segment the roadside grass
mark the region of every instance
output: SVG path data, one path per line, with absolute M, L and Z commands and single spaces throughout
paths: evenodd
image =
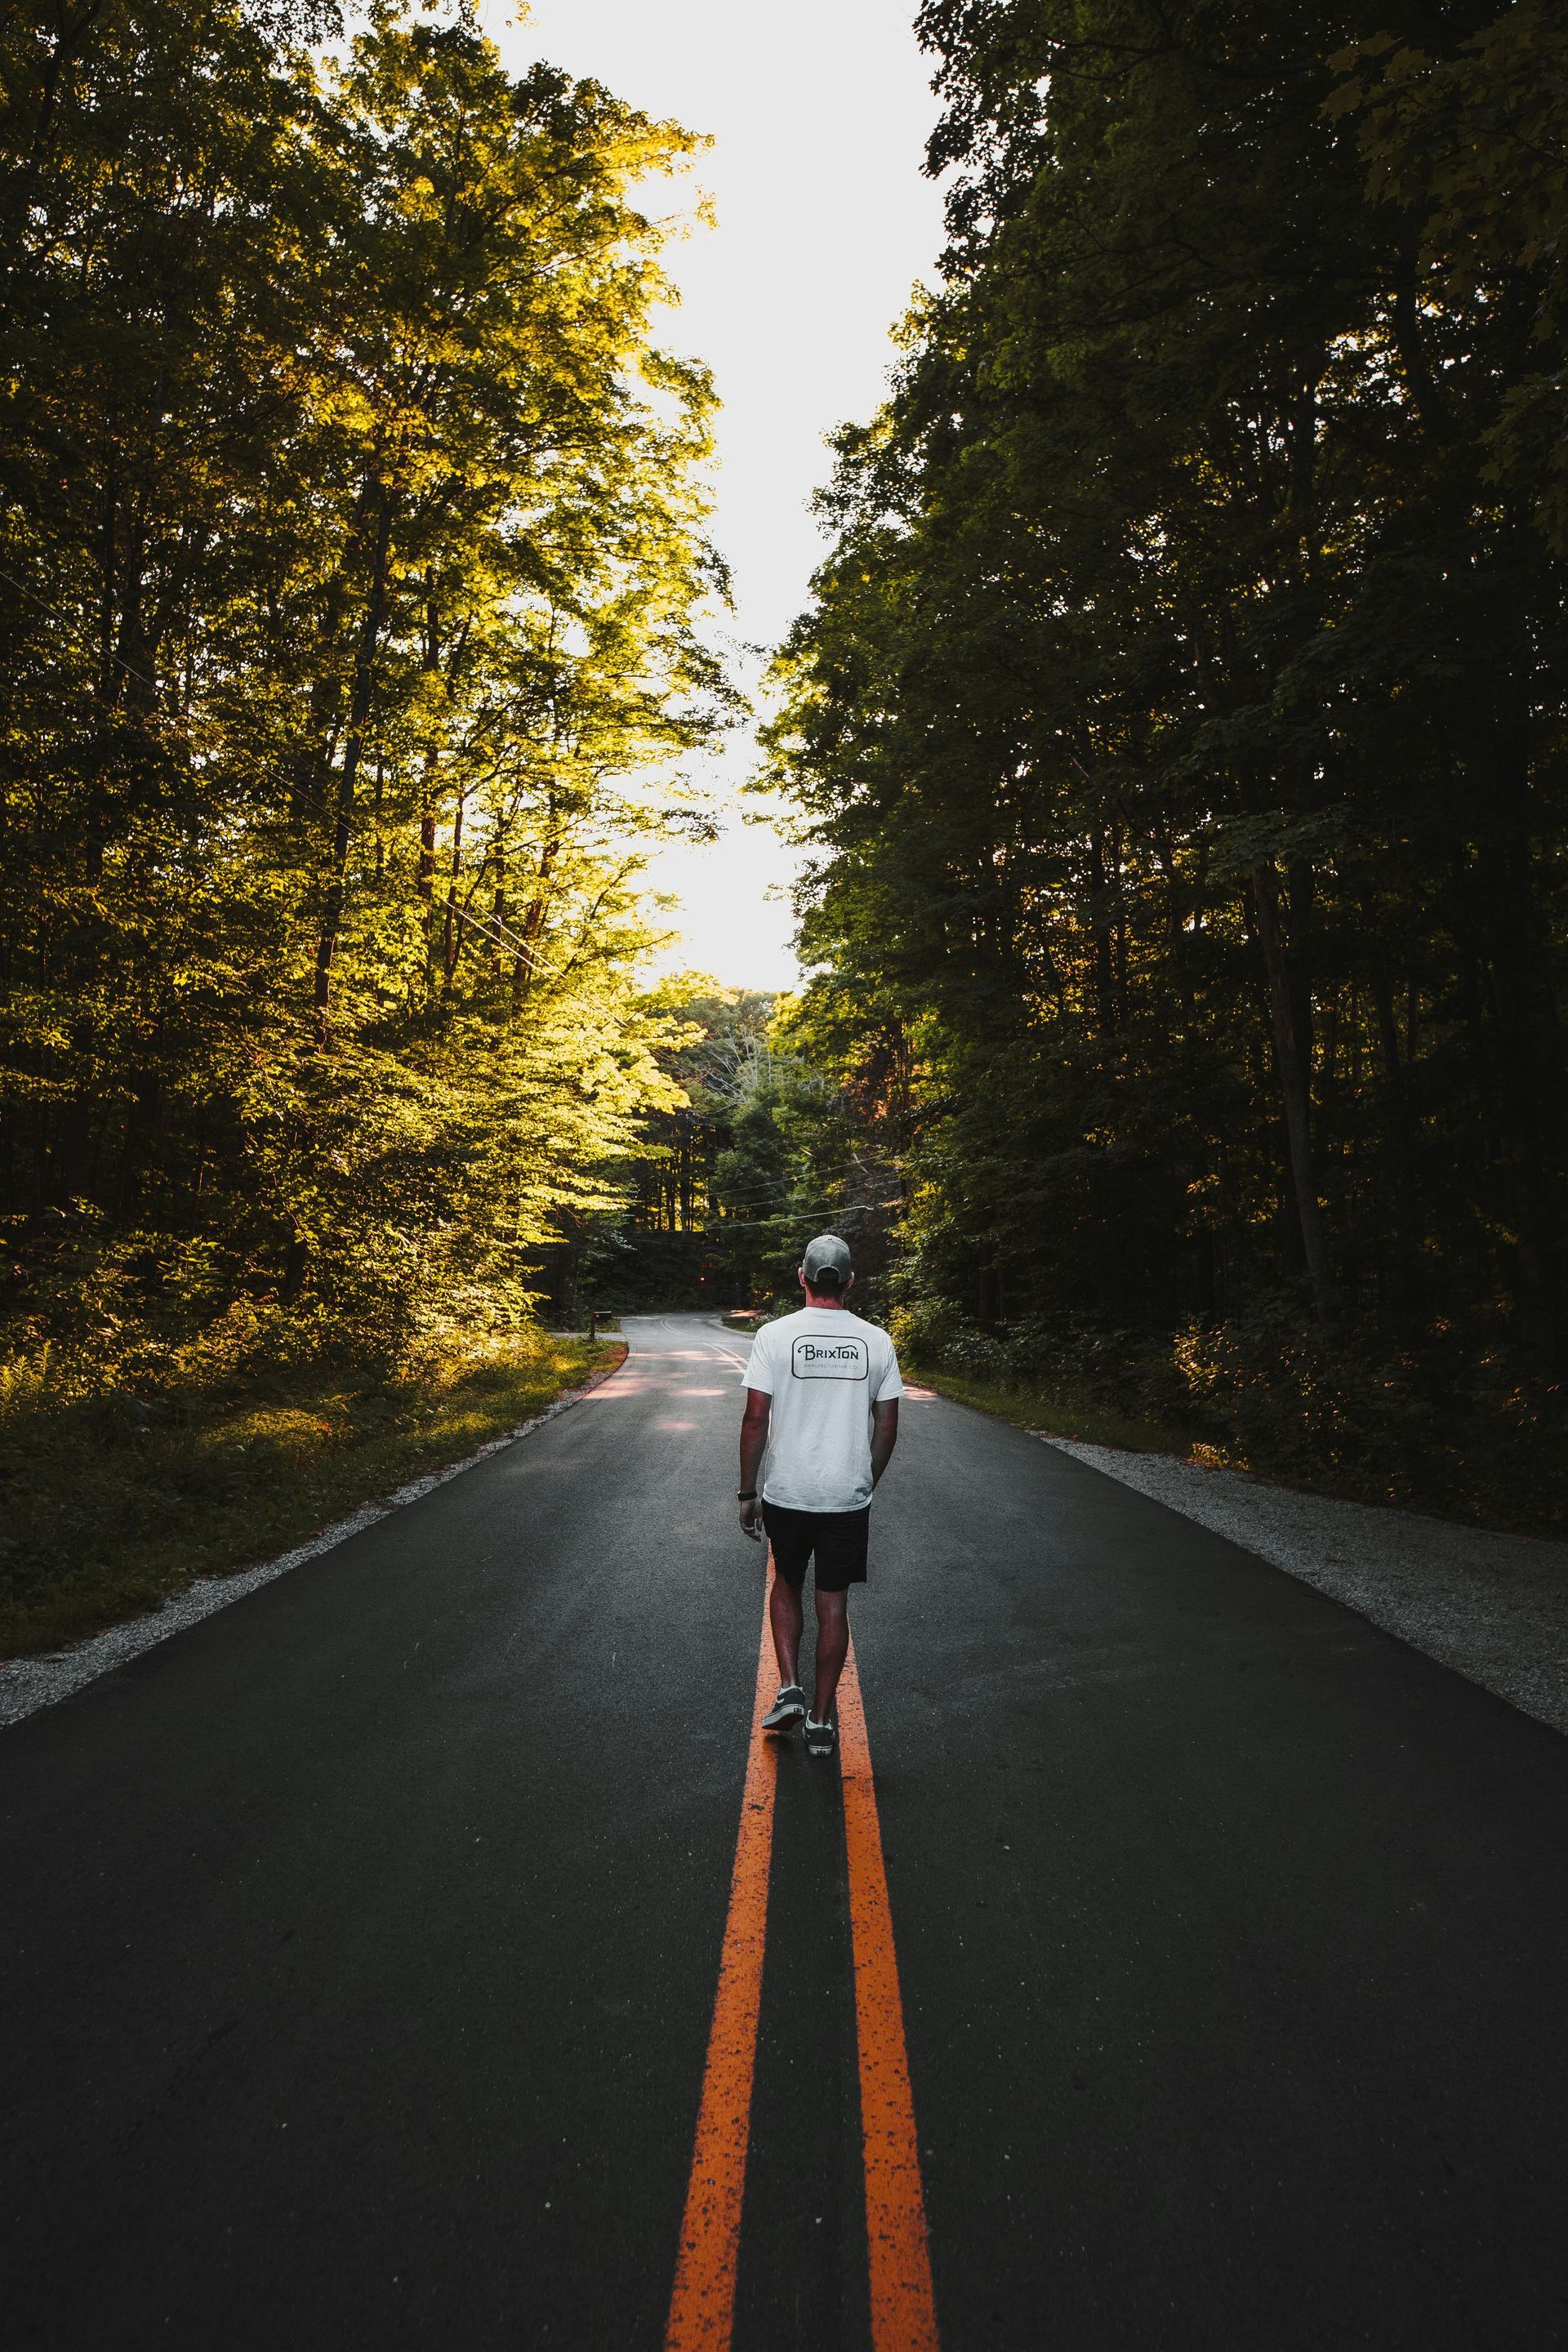
M 27 1392 L 0 1400 L 0 1657 L 45 1652 L 155 1608 L 199 1577 L 232 1572 L 292 1547 L 364 1502 L 458 1460 L 541 1412 L 561 1393 L 626 1356 L 624 1342 L 564 1339 L 532 1329 L 492 1339 L 479 1357 L 458 1355 L 449 1374 L 429 1367 L 405 1380 L 321 1366 L 133 1393 L 110 1391 L 61 1403 Z
M 1213 1448 L 1148 1419 L 1131 1415 L 1094 1398 L 1087 1390 L 1060 1383 L 1047 1390 L 1025 1384 L 1012 1385 L 945 1370 L 928 1370 L 915 1364 L 904 1365 L 910 1379 L 946 1398 L 985 1412 L 1024 1428 L 1093 1444 L 1141 1453 L 1163 1454 L 1208 1461 L 1219 1460 Z

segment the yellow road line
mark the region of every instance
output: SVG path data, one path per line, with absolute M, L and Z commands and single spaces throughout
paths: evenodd
M 918 2143 L 879 1822 L 858 1675 L 851 1643 L 838 1693 L 841 1769 L 854 1969 L 873 2352 L 939 2352 Z M 759 1730 L 774 1672 L 765 1599 L 751 1743 L 717 1989 L 664 2352 L 729 2352 L 731 2339 L 765 1943 L 776 1775 L 775 1750 Z
M 766 1930 L 775 1785 L 775 1751 L 758 1727 L 769 1702 L 773 1663 L 765 1596 L 753 1718 L 726 1925 L 674 2284 L 665 2338 L 665 2352 L 726 2352 L 731 2344 Z
M 937 2352 L 938 2338 L 916 2128 L 888 1887 L 868 1736 L 854 1652 L 851 1644 L 838 1692 L 840 1746 L 856 1996 L 873 2352 Z

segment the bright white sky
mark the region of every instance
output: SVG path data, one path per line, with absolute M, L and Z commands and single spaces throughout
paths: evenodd
M 647 112 L 714 136 L 691 181 L 714 197 L 719 226 L 670 250 L 667 263 L 684 297 L 665 340 L 711 365 L 722 402 L 714 537 L 734 572 L 736 638 L 773 646 L 806 601 L 808 579 L 824 550 L 808 503 L 829 469 L 822 436 L 843 420 L 867 418 L 882 398 L 890 355 L 888 336 L 918 278 L 931 278 L 941 241 L 941 194 L 920 168 L 937 108 L 911 28 L 915 0 L 792 0 L 787 8 L 743 0 L 534 0 L 521 27 L 511 0 L 481 0 L 485 26 L 515 70 L 540 58 L 604 84 Z M 662 852 L 654 878 L 679 898 L 683 943 L 666 965 L 711 971 L 731 984 L 779 989 L 795 982 L 791 912 L 778 891 L 794 871 L 794 860 L 769 828 L 742 824 L 737 798 L 718 845 Z M 735 795 L 754 762 L 751 744 L 736 741 L 725 762 L 726 787 Z

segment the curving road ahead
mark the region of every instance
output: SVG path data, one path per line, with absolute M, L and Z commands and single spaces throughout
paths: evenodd
M 731 1517 L 741 1341 L 701 1318 L 641 1319 L 624 1372 L 529 1439 L 0 1738 L 5 2137 L 0 2307 L 15 2347 L 659 2347 L 666 2326 L 734 1862 L 758 1646 L 763 1569 Z M 1317 1594 L 1052 1448 L 961 1408 L 916 1396 L 874 1517 L 872 1581 L 853 1619 L 897 1949 L 941 2341 L 947 2350 L 1365 2347 L 1437 2352 L 1568 2344 L 1567 1743 Z M 737 2352 L 871 2345 L 857 2041 L 840 1779 L 793 1743 L 775 1768 L 771 1887 L 733 2334 Z

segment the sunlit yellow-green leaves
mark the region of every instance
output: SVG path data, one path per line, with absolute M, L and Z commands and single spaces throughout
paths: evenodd
M 654 932 L 639 895 L 643 850 L 671 817 L 700 822 L 702 790 L 688 763 L 728 719 L 731 700 L 704 631 L 724 581 L 704 537 L 711 386 L 698 362 L 660 344 L 664 231 L 638 208 L 637 184 L 682 165 L 698 142 L 546 67 L 512 78 L 466 7 L 374 6 L 336 39 L 321 8 L 255 12 L 230 0 L 110 0 L 65 47 L 58 12 L 26 0 L 0 30 L 1 130 L 11 163 L 0 211 L 9 283 L 0 509 L 0 757 L 6 837 L 3 1030 L 8 1130 L 5 1208 L 26 1254 L 53 1214 L 157 1272 L 191 1249 L 216 1250 L 215 1281 L 369 1318 L 408 1317 L 461 1272 L 522 1293 L 562 1210 L 597 1202 L 638 1140 L 638 1113 L 675 1098 L 635 976 Z

